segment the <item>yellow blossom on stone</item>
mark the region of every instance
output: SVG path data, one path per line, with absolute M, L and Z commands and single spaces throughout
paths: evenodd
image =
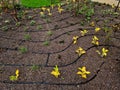
M 99 40 L 96 36 L 93 36 L 92 40 L 92 44 L 97 45 L 99 45 L 98 39 Z
M 44 11 L 47 9 L 44 7 L 40 8 Z
M 47 8 L 47 11 L 50 12 L 50 8 Z
M 82 37 L 83 36 L 87 33 L 88 33 L 88 30 L 82 30 L 84 31 L 80 31 Z
M 15 73 L 17 78 L 19 77 L 19 70 L 17 69 Z
M 97 27 L 95 28 L 95 32 L 97 32 L 101 30 L 101 28 Z
M 87 74 L 91 74 L 90 73 L 89 71 L 86 71 L 86 67 L 84 66 L 80 68 L 77 69 L 80 70 L 76 73 L 79 75 L 81 75 L 82 78 L 86 79 L 87 78 Z
M 92 22 L 91 21 L 90 26 L 94 27 L 96 25 L 94 24 L 96 23 Z
M 62 11 L 64 11 L 64 9 L 60 7 L 58 7 L 58 11 L 61 15 Z
M 76 2 L 76 0 L 71 0 L 74 2 Z
M 52 16 L 52 13 L 49 12 L 48 15 L 51 16 Z
M 83 48 L 79 47 L 76 51 L 76 53 L 80 56 L 83 54 L 87 53 L 86 52 Z
M 102 48 L 102 55 L 100 56 L 104 57 L 107 56 L 108 49 Z
M 79 37 L 78 36 L 74 36 L 73 39 L 73 44 L 76 44 Z
M 42 17 L 44 14 L 44 12 L 41 11 L 40 14 Z
M 101 52 L 98 50 L 95 51 L 102 57 L 108 56 L 107 55 L 107 54 L 109 50 L 104 48 L 103 47 Z
M 53 74 L 57 79 L 60 74 L 57 64 L 54 68 L 55 69 L 51 72 L 52 76 Z
M 110 5 L 113 7 L 111 8 L 115 8 L 115 4 Z

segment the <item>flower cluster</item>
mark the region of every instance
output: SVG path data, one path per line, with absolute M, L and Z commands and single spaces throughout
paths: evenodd
M 52 15 L 50 8 L 43 7 L 41 8 L 42 12 L 41 10 L 40 14 L 43 18 L 45 15 L 46 10 L 47 11 L 49 16 L 53 16 Z

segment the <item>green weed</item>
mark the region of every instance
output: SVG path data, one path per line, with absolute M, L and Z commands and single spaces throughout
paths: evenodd
M 32 37 L 28 34 L 25 34 L 24 37 L 25 40 L 30 40 L 31 38 Z
M 19 48 L 19 52 L 23 54 L 27 52 L 28 50 L 26 47 L 22 46 Z

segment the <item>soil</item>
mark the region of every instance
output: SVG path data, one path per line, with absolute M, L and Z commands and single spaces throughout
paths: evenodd
M 74 16 L 70 11 L 65 11 L 60 14 L 57 12 L 57 8 L 52 10 L 53 15 L 46 18 L 42 18 L 39 13 L 41 9 L 25 9 L 25 14 L 21 21 L 20 19 L 21 24 L 16 26 L 16 23 L 9 13 L 1 13 L 0 18 L 0 76 L 0 90 L 120 90 L 120 28 L 120 15 L 102 13 L 103 10 L 113 9 L 111 6 L 103 4 L 96 3 L 94 7 L 95 9 L 95 14 L 92 16 L 90 22 L 86 21 L 84 15 Z M 81 66 L 86 66 L 87 70 L 91 72 L 91 74 L 87 75 L 87 79 L 84 79 L 77 75 L 78 67 L 83 67 Z M 108 55 L 104 58 L 100 57 L 96 52 L 96 50 L 100 50 L 104 47 L 109 49 Z M 59 78 L 56 78 L 52 75 L 50 73 L 53 69 L 55 65 L 58 65 L 61 75 Z M 20 76 L 18 80 L 13 82 L 9 80 L 9 76 L 15 74 L 16 69 L 20 69 Z M 74 52 L 80 46 L 86 50 L 86 54 L 79 56 Z M 95 34 L 99 39 L 100 45 L 98 46 L 91 44 L 92 38 Z M 79 37 L 77 44 L 73 44 L 72 37 L 78 35 Z M 22 45 L 27 48 L 27 52 L 21 53 L 19 49 Z M 81 36 L 80 31 L 85 29 L 89 31 L 85 36 Z M 104 31 L 111 29 L 113 31 L 110 35 L 109 40 L 107 40 L 108 34 Z M 30 34 L 31 38 L 30 40 L 26 40 L 25 37 L 26 34 Z M 100 31 L 95 33 L 95 27 L 100 27 L 101 29 Z M 33 65 L 40 66 L 37 69 L 33 70 Z M 31 20 L 34 20 L 36 24 L 30 25 Z M 94 21 L 95 25 L 94 27 L 89 24 Z M 8 29 L 5 29 L 4 26 L 7 26 Z M 42 28 L 38 29 L 41 24 Z M 53 33 L 49 35 L 49 31 Z M 32 18 L 27 18 L 32 15 Z M 120 14 L 119 10 L 116 12 Z M 4 22 L 8 20 L 11 22 Z M 49 42 L 43 45 L 47 41 Z M 116 25 L 118 27 L 113 27 Z M 62 6 L 65 7 L 67 6 Z

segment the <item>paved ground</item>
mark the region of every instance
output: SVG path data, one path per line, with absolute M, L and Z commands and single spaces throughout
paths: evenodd
M 39 13 L 40 11 L 39 9 L 33 10 L 28 10 L 24 18 L 21 22 L 21 25 L 16 26 L 15 23 L 9 14 L 2 14 L 0 20 L 1 20 L 0 25 L 1 28 L 0 33 L 0 86 L 0 90 L 119 90 L 120 88 L 120 47 L 120 30 L 119 32 L 120 24 L 120 16 L 111 15 L 107 14 L 103 15 L 97 10 L 104 10 L 110 8 L 110 6 L 103 5 L 101 6 L 95 5 L 95 15 L 93 15 L 91 21 L 88 23 L 83 16 L 77 16 L 79 17 L 72 16 L 70 12 L 64 12 L 60 15 L 54 8 L 53 13 L 53 17 L 41 18 Z M 87 75 L 88 79 L 84 79 L 77 75 L 78 67 L 83 67 L 81 66 L 86 66 L 87 70 L 91 72 L 91 74 Z M 62 75 L 58 78 L 53 77 L 50 73 L 55 65 L 59 65 L 58 66 Z M 96 52 L 96 50 L 100 50 L 104 47 L 109 49 L 108 56 L 102 59 Z M 16 69 L 20 69 L 20 76 L 18 81 L 12 82 L 9 80 L 9 76 L 14 74 Z M 86 54 L 79 56 L 74 52 L 80 46 L 86 50 Z M 99 39 L 100 45 L 96 47 L 95 45 L 91 44 L 92 39 L 95 34 Z M 104 31 L 111 29 L 115 32 L 109 34 L 111 39 L 107 42 L 108 36 Z M 73 44 L 72 38 L 77 35 L 79 36 L 77 44 Z M 23 54 L 19 50 L 21 46 L 27 48 L 27 52 Z M 81 31 L 86 29 L 89 32 L 85 36 L 81 36 L 80 30 Z M 101 29 L 99 32 L 95 33 L 95 28 L 96 27 L 100 27 Z M 6 32 L 2 27 L 7 25 L 9 27 Z M 93 27 L 89 24 L 93 21 L 95 22 L 95 27 Z M 31 36 L 29 40 L 25 38 L 26 34 Z M 40 67 L 35 70 L 33 70 L 33 65 Z M 5 24 L 5 20 L 9 20 L 7 19 L 11 20 L 10 23 Z M 30 25 L 33 20 L 35 21 L 35 24 Z M 113 27 L 114 24 L 118 27 Z M 29 18 L 30 15 L 33 18 Z

